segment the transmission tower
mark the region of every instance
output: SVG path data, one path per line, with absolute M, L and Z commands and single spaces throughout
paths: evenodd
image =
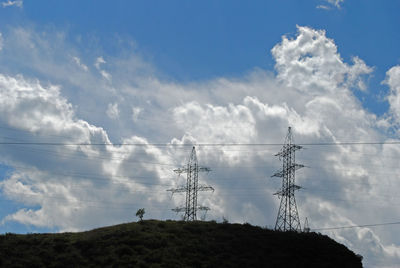
M 282 177 L 282 186 L 280 190 L 274 194 L 281 198 L 280 205 L 275 226 L 275 230 L 284 231 L 301 231 L 301 226 L 295 198 L 295 191 L 300 189 L 301 187 L 295 184 L 295 171 L 305 166 L 295 163 L 295 152 L 303 147 L 294 144 L 293 140 L 291 127 L 290 126 L 283 146 L 280 152 L 276 154 L 283 163 L 281 170 L 272 175 L 272 177 Z
M 185 167 L 174 170 L 174 172 L 180 175 L 183 173 L 187 173 L 187 180 L 186 185 L 178 188 L 166 190 L 172 192 L 172 194 L 177 193 L 186 192 L 186 205 L 183 207 L 178 207 L 172 210 L 178 213 L 181 212 L 185 212 L 184 217 L 184 221 L 193 221 L 197 220 L 197 211 L 200 210 L 207 211 L 211 209 L 204 206 L 198 206 L 197 201 L 198 191 L 214 191 L 213 187 L 205 185 L 198 185 L 198 176 L 199 172 L 208 172 L 212 170 L 207 167 L 199 167 L 197 159 L 195 147 L 193 146 L 187 166 Z

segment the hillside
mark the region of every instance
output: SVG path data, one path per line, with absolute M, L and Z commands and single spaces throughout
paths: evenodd
M 7 234 L 0 236 L 0 267 L 59 267 L 63 266 L 74 267 L 97 267 L 101 266 L 114 267 L 353 267 L 362 267 L 361 260 L 352 252 L 342 245 L 325 236 L 314 233 L 285 233 L 268 230 L 246 224 L 233 224 L 209 222 L 192 222 L 147 220 L 139 223 L 131 223 L 102 228 L 79 233 L 39 234 L 29 234 L 25 235 Z

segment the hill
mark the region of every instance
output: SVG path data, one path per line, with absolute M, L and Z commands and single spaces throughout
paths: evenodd
M 353 267 L 362 267 L 361 259 L 345 247 L 326 236 L 314 233 L 278 232 L 249 225 L 208 222 L 192 222 L 147 220 L 142 222 L 122 224 L 79 233 L 33 234 L 20 235 L 14 234 L 0 235 L 0 267 L 101 267 L 105 266 L 110 267 Z

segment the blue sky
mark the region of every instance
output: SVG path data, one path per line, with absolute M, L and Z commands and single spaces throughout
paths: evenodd
M 388 109 L 386 104 L 377 100 L 378 92 L 388 90 L 380 84 L 388 68 L 399 63 L 400 59 L 398 52 L 400 33 L 397 28 L 400 19 L 397 15 L 400 5 L 397 1 L 347 1 L 340 3 L 340 8 L 320 0 L 304 1 L 254 1 L 247 3 L 240 1 L 202 1 L 198 3 L 186 3 L 182 1 L 118 1 L 112 4 L 108 1 L 84 2 L 50 1 L 25 1 L 22 8 L 2 8 L 0 21 L 5 29 L 9 25 L 37 27 L 47 27 L 65 30 L 72 40 L 78 36 L 87 42 L 100 44 L 101 50 L 110 55 L 118 54 L 117 37 L 131 38 L 136 44 L 138 52 L 157 67 L 159 71 L 171 79 L 182 81 L 202 80 L 220 76 L 240 76 L 257 67 L 273 71 L 274 62 L 269 51 L 281 38 L 283 34 L 294 35 L 295 25 L 308 26 L 318 29 L 324 29 L 340 48 L 340 54 L 347 61 L 353 56 L 358 56 L 375 68 L 374 75 L 370 78 L 371 94 L 360 95 L 367 109 L 380 115 Z M 322 5 L 330 9 L 315 8 Z
M 209 143 L 281 143 L 290 124 L 293 128 L 296 141 L 303 143 L 363 141 L 384 142 L 399 141 L 400 107 L 400 60 L 399 1 L 325 0 L 291 1 L 156 1 L 21 1 L 3 0 L 0 4 L 0 142 L 57 142 L 60 146 L 2 144 L 0 159 L 1 187 L 0 232 L 41 232 L 74 231 L 135 220 L 134 210 L 146 207 L 146 218 L 179 219 L 169 208 L 182 205 L 183 196 L 170 197 L 164 189 L 182 185 L 185 180 L 172 172 L 173 168 L 185 164 L 191 149 L 181 145 Z M 313 146 L 299 153 L 298 159 L 310 168 L 299 171 L 298 182 L 306 188 L 297 195 L 301 222 L 307 215 L 311 228 L 320 228 L 396 221 L 400 219 L 397 196 L 400 149 L 397 145 L 372 145 Z M 279 159 L 273 158 L 280 146 L 215 147 L 198 146 L 198 160 L 214 171 L 200 179 L 216 189 L 214 194 L 202 194 L 201 203 L 212 208 L 206 218 L 220 220 L 223 216 L 232 222 L 247 222 L 263 226 L 274 226 L 279 201 L 272 195 L 279 187 L 279 181 L 269 178 L 280 166 Z M 391 228 L 380 227 L 330 231 L 324 232 L 364 256 L 366 266 L 393 266 L 400 261 L 400 235 Z M 66 146 L 62 144 L 101 143 L 141 143 L 143 146 Z M 160 148 L 155 142 L 169 145 Z

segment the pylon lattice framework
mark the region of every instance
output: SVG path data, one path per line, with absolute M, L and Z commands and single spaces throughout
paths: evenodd
M 181 212 L 185 212 L 184 217 L 184 221 L 193 221 L 197 220 L 197 211 L 200 210 L 208 211 L 211 208 L 203 206 L 197 206 L 198 195 L 198 191 L 214 191 L 213 187 L 206 185 L 199 185 L 198 182 L 199 172 L 208 172 L 212 170 L 207 167 L 199 167 L 196 154 L 196 150 L 193 145 L 189 160 L 186 167 L 174 170 L 175 173 L 179 174 L 186 173 L 187 175 L 187 179 L 186 186 L 174 189 L 166 190 L 172 192 L 172 194 L 177 193 L 186 192 L 186 203 L 184 207 L 178 207 L 172 210 L 178 213 Z
M 280 204 L 275 226 L 275 230 L 284 231 L 301 231 L 301 226 L 295 198 L 295 191 L 300 189 L 301 187 L 295 184 L 295 171 L 305 166 L 295 163 L 295 152 L 303 147 L 293 143 L 291 127 L 290 126 L 283 146 L 280 152 L 276 154 L 282 162 L 282 170 L 279 171 L 272 175 L 272 177 L 282 177 L 282 186 L 280 190 L 274 194 L 280 196 Z

